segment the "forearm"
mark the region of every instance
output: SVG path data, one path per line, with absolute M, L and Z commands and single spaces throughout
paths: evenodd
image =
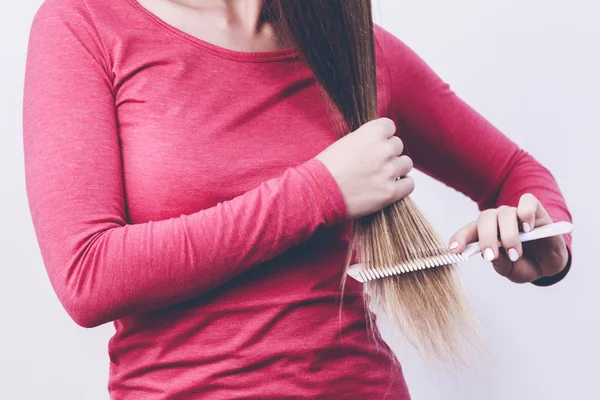
M 452 90 L 418 55 L 392 35 L 379 29 L 380 54 L 384 52 L 382 59 L 387 72 L 390 97 L 388 114 L 400 127 L 400 137 L 405 141 L 405 149 L 413 159 L 416 168 L 464 194 L 477 203 L 480 210 L 506 205 L 516 206 L 522 194 L 530 193 L 536 196 L 554 221 L 571 220 L 565 201 L 553 177 L 547 170 L 476 111 L 456 95 Z M 541 285 L 556 282 L 568 272 L 568 265 L 559 275 L 534 282 Z M 571 236 L 565 234 L 565 240 L 570 252 Z
M 323 165 L 318 160 L 312 160 L 299 167 L 289 169 L 280 177 L 266 182 L 250 192 L 206 210 L 166 220 L 129 225 L 112 222 L 100 222 L 102 211 L 65 214 L 77 222 L 68 227 L 54 225 L 47 216 L 48 212 L 61 210 L 37 197 L 44 193 L 29 191 L 36 230 L 44 259 L 53 287 L 66 310 L 79 325 L 91 327 L 126 316 L 165 307 L 196 296 L 216 287 L 253 266 L 277 256 L 289 248 L 308 239 L 319 227 L 333 224 L 345 217 L 345 204 L 334 182 Z M 54 217 L 52 221 L 58 222 L 62 219 Z

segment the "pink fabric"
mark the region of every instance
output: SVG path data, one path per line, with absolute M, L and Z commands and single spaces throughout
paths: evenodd
M 47 273 L 62 304 L 77 324 L 90 328 L 113 320 L 116 332 L 110 343 L 110 392 L 113 399 L 355 398 L 359 399 L 410 398 L 399 364 L 385 346 L 368 339 L 360 284 L 349 280 L 341 319 L 337 319 L 339 287 L 348 239 L 345 202 L 337 185 L 325 167 L 313 157 L 337 139 L 309 68 L 296 58 L 294 49 L 263 53 L 242 53 L 218 48 L 167 26 L 131 0 L 46 0 L 33 22 L 27 65 L 24 110 L 24 142 L 27 191 L 33 221 Z M 528 191 L 538 195 L 555 219 L 571 220 L 565 203 L 550 173 L 461 101 L 410 49 L 378 26 L 379 115 L 393 117 L 417 167 L 477 201 L 481 208 L 517 202 L 519 195 Z

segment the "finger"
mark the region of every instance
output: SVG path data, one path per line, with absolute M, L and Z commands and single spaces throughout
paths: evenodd
M 407 156 L 402 156 L 394 158 L 390 161 L 393 166 L 392 170 L 393 170 L 391 178 L 395 180 L 397 177 L 401 177 L 405 176 L 412 170 L 413 166 L 412 159 Z
M 396 127 L 394 122 L 391 119 L 383 117 L 372 121 L 367 123 L 368 124 L 372 123 L 376 125 L 377 129 L 385 138 L 389 138 L 395 135 L 396 131 Z
M 492 263 L 493 267 L 498 274 L 504 277 L 510 278 L 513 272 L 514 264 L 505 254 L 507 253 L 501 252 L 498 256 Z
M 399 137 L 394 135 L 388 139 L 387 139 L 390 149 L 391 157 L 397 157 L 401 155 L 404 149 L 404 146 L 402 141 Z
M 394 202 L 406 197 L 410 195 L 414 191 L 415 185 L 413 178 L 409 176 L 405 176 L 398 180 L 399 181 L 394 181 Z
M 466 245 L 473 242 L 477 241 L 477 222 L 473 221 L 460 229 L 452 236 L 449 242 L 449 248 L 453 253 L 457 254 L 463 251 Z
M 552 222 L 548 216 L 545 210 L 541 205 L 538 199 L 533 195 L 529 193 L 521 195 L 517 209 L 517 215 L 522 224 L 522 228 L 524 232 L 528 232 L 535 228 L 536 220 L 543 220 L 543 224 Z M 544 221 L 546 217 L 549 221 Z
M 351 133 L 360 135 L 365 134 L 373 135 L 374 133 L 379 138 L 383 138 L 387 139 L 394 135 L 396 131 L 396 127 L 394 122 L 388 118 L 380 118 L 369 121 L 362 125 L 355 131 Z
M 495 260 L 498 256 L 499 253 L 498 248 L 498 225 L 497 216 L 499 209 L 491 209 L 481 212 L 477 221 L 478 236 L 483 258 L 490 262 Z
M 510 261 L 515 262 L 522 256 L 522 246 L 519 237 L 519 231 L 517 213 L 516 207 L 504 207 L 498 213 L 498 224 L 500 236 L 500 240 Z

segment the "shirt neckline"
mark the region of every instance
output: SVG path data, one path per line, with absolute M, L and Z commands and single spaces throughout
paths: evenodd
M 171 34 L 185 41 L 210 53 L 231 60 L 246 62 L 269 62 L 293 59 L 300 55 L 299 49 L 295 46 L 277 50 L 260 52 L 246 52 L 229 49 L 221 47 L 203 40 L 185 32 L 167 23 L 159 17 L 143 6 L 136 0 L 128 0 L 135 8 L 144 14 L 157 25 Z

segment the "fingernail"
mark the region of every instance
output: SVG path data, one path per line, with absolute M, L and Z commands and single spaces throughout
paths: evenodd
M 483 255 L 484 255 L 484 259 L 489 262 L 493 261 L 495 257 L 494 251 L 490 248 L 489 247 L 485 249 Z
M 449 249 L 452 250 L 454 250 L 458 248 L 459 247 L 459 243 L 458 242 L 454 242 L 450 245 Z
M 508 254 L 509 258 L 512 262 L 516 262 L 520 257 L 520 256 L 516 249 L 512 248 L 508 250 Z
M 526 233 L 531 231 L 532 229 L 530 225 L 526 222 L 524 222 L 523 225 L 523 231 Z

